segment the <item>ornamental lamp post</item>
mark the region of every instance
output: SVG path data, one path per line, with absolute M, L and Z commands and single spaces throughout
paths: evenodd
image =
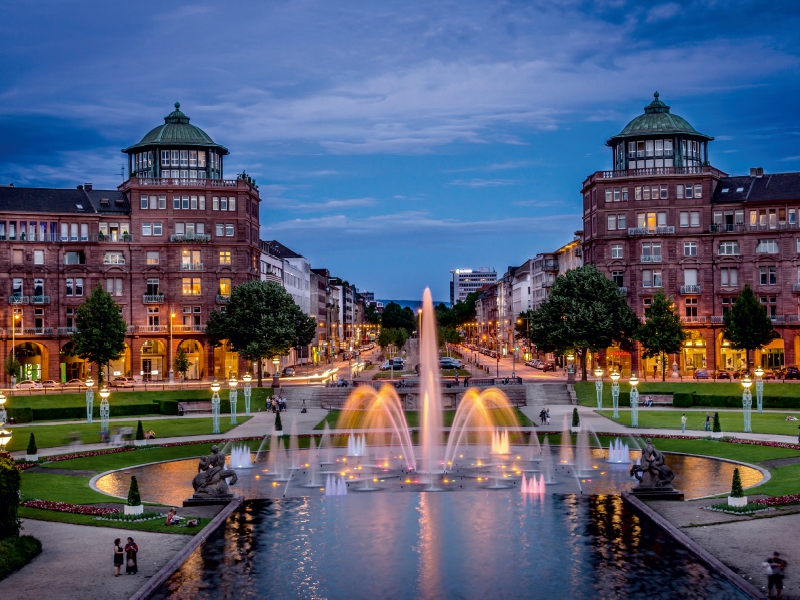
M 567 356 L 568 365 L 567 376 L 567 384 L 574 384 L 575 382 L 574 354 L 571 351 Z
M 243 376 L 243 380 L 244 384 L 243 387 L 245 403 L 245 415 L 250 417 L 250 410 L 251 394 L 252 392 L 250 382 L 251 384 L 252 377 L 248 372 Z
M 274 357 L 272 360 L 274 368 L 274 372 L 273 376 L 272 387 L 275 389 L 280 388 L 279 373 L 280 357 Z
M 602 410 L 603 381 L 604 370 L 598 365 L 594 370 L 594 374 L 596 378 L 595 384 L 596 390 L 596 398 L 598 410 Z
M 110 408 L 108 399 L 110 392 L 106 386 L 102 386 L 104 387 L 98 391 L 101 398 L 100 407 L 101 429 L 101 437 L 104 439 L 108 439 Z
M 4 428 L 5 422 L 0 425 L 0 457 L 5 457 L 10 458 L 10 454 L 6 452 L 6 446 L 10 441 L 12 436 L 12 432 Z
M 618 371 L 614 370 L 610 375 L 612 382 L 611 390 L 612 396 L 613 413 L 612 416 L 613 419 L 619 419 L 618 407 L 619 399 L 620 388 L 619 384 L 620 374 Z
M 752 432 L 751 423 L 752 395 L 750 389 L 752 382 L 749 376 L 745 375 L 742 380 L 743 392 L 742 398 L 744 422 L 744 432 Z
M 212 434 L 220 434 L 220 426 L 219 422 L 220 418 L 220 397 L 219 395 L 220 385 L 218 381 L 214 380 L 211 385 L 212 395 L 211 403 L 212 409 Z
M 236 408 L 238 396 L 238 392 L 236 388 L 238 384 L 238 380 L 232 376 L 228 382 L 229 386 L 229 399 L 231 410 L 231 424 L 237 424 L 236 412 Z
M 94 381 L 90 376 L 85 382 L 86 388 L 86 397 L 85 397 L 87 412 L 87 423 L 90 424 L 93 422 L 92 417 L 93 409 L 94 393 L 93 389 Z
M 630 396 L 631 416 L 631 428 L 638 428 L 638 415 L 639 393 L 637 387 L 639 380 L 634 372 L 629 379 L 629 383 L 631 386 Z
M 760 365 L 755 369 L 754 373 L 756 377 L 755 385 L 757 401 L 757 412 L 762 414 L 763 408 L 763 393 L 764 383 L 762 378 L 764 374 L 764 370 Z
M 4 424 L 7 420 L 7 413 L 5 408 L 5 404 L 7 400 L 6 396 L 0 390 L 0 424 Z

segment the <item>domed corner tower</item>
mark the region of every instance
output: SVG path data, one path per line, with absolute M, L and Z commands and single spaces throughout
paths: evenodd
M 164 124 L 156 127 L 144 136 L 140 142 L 122 150 L 128 157 L 128 171 L 131 177 L 146 179 L 202 180 L 208 179 L 217 180 L 223 179 L 223 161 L 222 157 L 229 154 L 228 149 L 214 142 L 207 133 L 198 127 L 190 124 L 190 118 L 180 110 L 180 103 L 176 102 L 174 111 L 164 118 Z
M 683 118 L 670 112 L 670 107 L 659 99 L 659 93 L 655 92 L 653 101 L 644 108 L 644 114 L 638 116 L 628 123 L 620 133 L 608 139 L 606 145 L 612 148 L 614 171 L 626 170 L 681 167 L 698 167 L 709 164 L 708 157 L 708 142 L 714 138 L 698 132 Z

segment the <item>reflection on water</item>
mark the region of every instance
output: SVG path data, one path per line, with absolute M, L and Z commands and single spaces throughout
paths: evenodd
M 191 482 L 197 471 L 198 459 L 194 458 L 127 469 L 110 474 L 98 480 L 97 488 L 109 494 L 126 497 L 132 475 L 136 475 L 143 500 L 178 506 L 193 493 Z M 687 499 L 729 492 L 734 468 L 738 465 L 714 459 L 665 453 L 668 464 L 676 474 L 675 486 L 682 491 Z M 606 451 L 596 448 L 592 453 L 591 472 L 583 473 L 578 482 L 571 466 L 558 465 L 556 474 L 560 483 L 548 487 L 546 491 L 555 493 L 616 494 L 634 487 L 635 481 L 628 476 L 629 465 L 612 465 L 605 462 Z M 239 479 L 232 491 L 249 499 L 280 498 L 286 496 L 320 495 L 324 493 L 317 488 L 300 487 L 310 478 L 310 472 L 305 470 L 297 471 L 288 485 L 284 482 L 276 483 L 264 471 L 270 464 L 267 454 L 262 452 L 255 468 L 237 471 Z M 761 472 L 755 469 L 739 466 L 744 487 L 755 485 L 763 478 Z M 375 486 L 390 492 L 418 491 L 406 485 L 401 488 L 402 481 L 394 477 Z M 473 478 L 465 477 L 457 483 L 459 490 L 475 490 L 480 488 Z M 302 450 L 299 455 L 301 464 L 311 462 L 308 451 Z M 632 452 L 632 460 L 638 458 L 639 452 Z
M 745 597 L 717 574 L 710 571 L 649 520 L 631 511 L 618 496 L 556 495 L 534 498 L 507 491 L 447 493 L 376 494 L 247 501 L 243 512 L 231 516 L 152 597 L 161 599 L 262 598 L 509 598 L 634 599 L 737 599 Z

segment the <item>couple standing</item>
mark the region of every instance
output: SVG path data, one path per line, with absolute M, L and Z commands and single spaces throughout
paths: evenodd
M 114 539 L 114 576 L 119 577 L 123 562 L 126 566 L 126 574 L 138 574 L 138 547 L 132 537 L 127 537 L 127 543 L 123 549 L 120 538 Z
M 539 414 L 541 422 L 541 424 L 545 424 L 549 425 L 550 423 L 550 413 L 549 408 L 543 408 L 540 412 Z

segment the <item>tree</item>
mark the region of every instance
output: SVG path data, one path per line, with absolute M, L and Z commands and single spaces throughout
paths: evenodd
M 274 427 L 275 431 L 282 431 L 282 423 L 280 413 L 280 411 L 277 411 L 276 414 L 275 422 L 274 423 Z
M 760 303 L 749 284 L 745 284 L 744 289 L 731 308 L 724 316 L 724 327 L 722 331 L 723 337 L 729 341 L 732 348 L 746 351 L 747 370 L 750 365 L 750 352 L 769 344 L 773 340 L 780 336 L 775 332 L 772 322 L 766 312 L 766 308 Z
M 573 409 L 572 420 L 572 427 L 579 427 L 580 425 L 580 420 L 578 411 L 577 407 Z
M 744 495 L 740 474 L 739 468 L 734 468 L 732 480 L 732 487 L 731 491 L 730 496 L 734 498 L 742 498 Z
M 29 442 L 26 450 L 26 454 L 30 456 L 34 456 L 38 454 L 38 450 L 35 439 L 34 433 L 32 432 L 29 438 Z
M 720 422 L 719 413 L 715 412 L 713 417 L 713 421 L 712 430 L 715 433 L 719 433 L 722 431 Z
M 686 337 L 679 315 L 675 312 L 672 299 L 666 296 L 660 289 L 652 298 L 651 306 L 646 312 L 646 322 L 639 327 L 636 333 L 636 338 L 641 342 L 643 349 L 642 357 L 647 358 L 661 356 L 661 367 L 662 381 L 665 381 L 666 365 L 665 354 L 679 352 Z
M 294 321 L 295 335 L 293 346 L 298 352 L 301 347 L 306 347 L 312 343 L 316 334 L 317 326 L 317 320 L 306 315 L 301 311 L 293 311 L 292 320 Z
M 384 309 L 381 318 L 381 324 L 382 328 L 391 329 L 405 329 L 409 335 L 417 329 L 417 322 L 413 311 L 408 307 L 402 307 L 398 304 L 394 302 L 390 302 Z
M 17 359 L 15 353 L 13 351 L 8 354 L 4 366 L 4 370 L 5 374 L 9 377 L 15 376 L 19 373 L 21 365 Z
M 379 347 L 383 350 L 388 347 L 394 344 L 395 334 L 395 330 L 382 328 L 377 338 L 377 343 Z
M 183 376 L 184 380 L 186 378 L 186 374 L 190 367 L 191 363 L 183 347 L 179 345 L 175 357 L 173 361 L 173 369 Z
M 145 438 L 142 421 L 138 419 L 138 421 L 135 440 L 136 439 L 137 441 L 141 441 L 145 439 Z
M 137 506 L 141 505 L 141 500 L 140 493 L 136 476 L 132 476 L 131 479 L 127 501 L 127 506 Z
M 618 286 L 595 267 L 585 266 L 569 270 L 554 281 L 548 300 L 530 314 L 529 339 L 541 351 L 563 353 L 570 351 L 578 351 L 582 367 L 582 379 L 587 380 L 586 358 L 589 350 L 594 352 L 618 342 L 624 350 L 633 350 L 633 339 L 640 321 L 621 295 Z
M 520 313 L 514 326 L 516 339 L 523 339 L 527 341 L 529 347 L 534 345 L 531 325 L 534 312 L 533 310 L 529 310 Z
M 72 354 L 98 365 L 98 383 L 102 384 L 104 377 L 104 370 L 108 363 L 119 358 L 125 350 L 125 338 L 128 327 L 121 315 L 119 306 L 113 299 L 99 284 L 82 305 L 78 308 L 75 320 L 76 331 L 72 337 Z
M 368 304 L 365 309 L 364 314 L 367 323 L 371 325 L 376 325 L 380 324 L 381 320 L 381 315 L 378 311 L 376 306 L 372 304 Z
M 19 497 L 21 480 L 20 473 L 15 464 L 13 459 L 9 457 L 0 457 L 0 540 L 10 537 L 15 537 L 19 535 L 20 527 L 20 521 L 18 517 Z
M 440 326 L 437 330 L 437 338 L 439 347 L 445 346 L 445 344 L 460 344 L 462 339 L 460 334 L 453 326 L 444 327 Z
M 212 344 L 219 345 L 226 339 L 232 350 L 247 360 L 256 362 L 258 366 L 258 386 L 262 387 L 263 368 L 262 361 L 287 354 L 289 349 L 307 338 L 309 331 L 315 331 L 315 320 L 305 315 L 282 286 L 274 282 L 251 281 L 234 288 L 224 313 L 216 310 L 212 311 L 207 322 L 206 332 Z

